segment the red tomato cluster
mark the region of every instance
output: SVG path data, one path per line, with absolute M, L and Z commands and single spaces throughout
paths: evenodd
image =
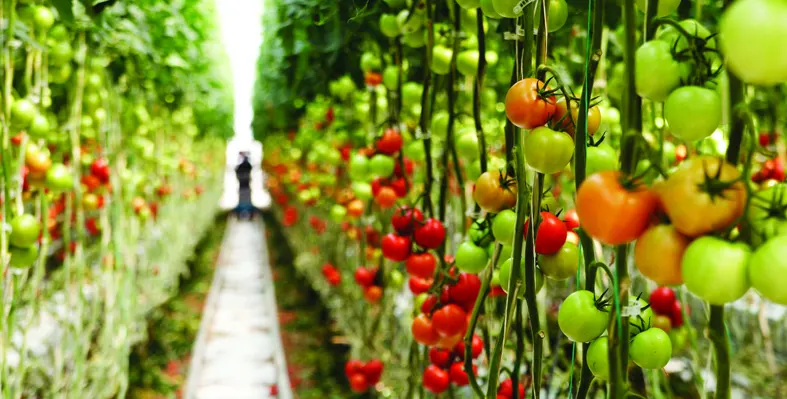
M 316 216 L 312 215 L 309 219 L 310 225 L 317 235 L 322 235 L 326 230 L 328 226 L 328 222 Z
M 451 348 L 446 349 L 435 347 L 430 348 L 429 353 L 430 365 L 424 370 L 423 377 L 423 383 L 425 388 L 436 394 L 442 393 L 447 390 L 451 383 L 458 387 L 469 385 L 469 377 L 466 372 L 464 361 L 465 351 L 464 342 L 460 341 Z M 474 335 L 471 344 L 471 351 L 472 359 L 477 359 L 483 351 L 484 343 L 480 337 Z M 477 366 L 473 363 L 472 370 L 474 376 L 477 372 Z
M 412 253 L 412 241 L 425 251 L 438 248 L 443 244 L 446 234 L 445 228 L 441 222 L 434 218 L 424 219 L 423 213 L 416 208 L 401 206 L 394 214 L 391 221 L 396 232 L 386 235 L 381 242 L 382 253 L 388 259 L 399 262 L 409 260 Z M 432 277 L 431 273 L 414 273 L 418 277 L 428 280 Z M 423 251 L 413 253 L 420 258 Z
M 373 359 L 365 363 L 359 360 L 352 359 L 347 361 L 345 365 L 345 374 L 349 381 L 351 389 L 358 394 L 366 391 L 378 383 L 382 375 L 384 367 L 383 363 L 377 359 Z
M 508 399 L 513 398 L 514 389 L 513 385 L 513 381 L 511 379 L 507 379 L 502 381 L 498 390 L 496 399 Z M 525 398 L 525 388 L 523 384 L 519 382 L 518 387 L 518 398 Z
M 338 286 L 341 281 L 341 275 L 338 269 L 333 265 L 329 263 L 325 263 L 322 268 L 322 273 L 323 275 L 331 286 Z
M 371 303 L 377 303 L 381 298 L 383 294 L 383 290 L 378 281 L 378 269 L 375 267 L 360 267 L 355 270 L 354 278 L 356 282 L 364 291 L 364 297 Z
M 650 294 L 649 301 L 652 309 L 657 316 L 654 322 L 654 326 L 662 329 L 668 332 L 672 328 L 680 328 L 684 323 L 681 303 L 676 298 L 674 290 L 668 287 L 663 286 L 656 289 Z M 686 308 L 687 312 L 690 308 Z
M 783 158 L 767 159 L 762 165 L 761 169 L 751 176 L 752 181 L 756 183 L 762 183 L 769 180 L 774 180 L 780 182 L 784 181 L 787 176 L 785 169 L 785 162 Z
M 296 208 L 291 206 L 287 206 L 284 211 L 282 223 L 285 227 L 289 227 L 293 225 L 298 221 L 299 217 L 298 212 Z

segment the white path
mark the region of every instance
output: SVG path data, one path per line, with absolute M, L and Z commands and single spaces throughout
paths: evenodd
M 228 224 L 193 354 L 185 394 L 185 399 L 263 399 L 268 398 L 291 399 L 292 395 L 278 327 L 278 321 L 271 270 L 261 222 L 243 222 L 232 220 Z

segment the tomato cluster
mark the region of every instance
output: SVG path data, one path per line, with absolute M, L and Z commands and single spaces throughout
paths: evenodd
M 429 364 L 423 372 L 423 381 L 424 387 L 435 394 L 439 394 L 445 392 L 449 387 L 451 383 L 460 388 L 469 384 L 469 377 L 465 370 L 465 365 L 464 361 L 465 351 L 464 343 L 460 341 L 452 348 L 447 348 L 431 347 L 428 352 Z M 478 358 L 483 351 L 484 347 L 483 341 L 480 337 L 473 335 L 471 343 L 471 353 L 472 359 Z M 477 374 L 477 368 L 475 364 L 473 366 L 473 374 Z
M 329 263 L 323 264 L 322 271 L 323 275 L 331 286 L 338 286 L 341 282 L 341 274 L 339 270 L 333 265 Z
M 380 381 L 384 368 L 384 364 L 378 359 L 373 359 L 366 362 L 365 363 L 359 360 L 352 359 L 345 362 L 345 375 L 348 379 L 353 392 L 360 393 L 364 392 L 375 385 Z
M 379 281 L 378 270 L 376 267 L 360 267 L 355 270 L 354 278 L 357 284 L 363 289 L 366 300 L 371 303 L 377 303 L 382 298 L 383 290 Z

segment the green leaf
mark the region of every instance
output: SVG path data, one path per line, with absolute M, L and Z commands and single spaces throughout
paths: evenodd
M 73 0 L 52 0 L 53 5 L 55 6 L 61 19 L 68 23 L 72 23 L 74 19 L 73 6 Z

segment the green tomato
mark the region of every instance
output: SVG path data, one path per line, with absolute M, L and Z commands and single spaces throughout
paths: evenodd
M 474 160 L 480 157 L 479 148 L 478 137 L 475 131 L 469 130 L 458 136 L 456 140 L 456 149 L 460 157 L 461 157 L 467 160 Z
M 486 267 L 488 260 L 488 256 L 487 251 L 468 240 L 462 243 L 458 248 L 455 257 L 455 266 L 461 271 L 469 273 L 479 273 Z
M 451 61 L 453 53 L 451 49 L 445 46 L 441 45 L 436 45 L 433 49 L 433 54 L 431 66 L 431 70 L 436 74 L 441 75 L 447 75 L 450 71 Z
M 50 126 L 48 118 L 44 115 L 37 113 L 30 124 L 28 130 L 31 135 L 35 137 L 43 137 L 47 136 L 50 131 Z
M 593 341 L 590 345 L 587 352 L 587 360 L 589 368 L 594 377 L 605 382 L 609 379 L 608 344 L 608 336 L 601 336 Z
M 639 299 L 630 296 L 628 299 L 630 307 L 636 306 L 640 308 L 640 313 L 636 316 L 629 317 L 629 324 L 631 328 L 631 334 L 634 335 L 640 333 L 653 325 L 654 318 L 654 314 L 647 301 L 641 298 Z
M 32 214 L 21 214 L 12 219 L 10 226 L 11 228 L 11 232 L 9 238 L 11 245 L 21 248 L 26 248 L 35 244 L 38 239 L 41 228 L 40 223 Z
M 659 0 L 658 4 L 657 13 L 656 13 L 658 17 L 662 17 L 671 14 L 677 10 L 680 4 L 680 0 Z M 644 13 L 646 10 L 648 0 L 637 0 L 636 3 L 639 9 Z
M 396 90 L 398 82 L 398 78 L 399 74 L 398 67 L 394 65 L 388 65 L 384 70 L 382 75 L 383 79 L 383 83 L 385 87 L 389 90 Z
M 687 141 L 696 141 L 709 136 L 720 126 L 722 115 L 722 107 L 721 100 L 717 93 L 713 90 L 697 86 L 685 86 L 674 90 L 668 97 L 664 106 L 665 119 L 673 135 Z
M 26 248 L 9 247 L 9 251 L 11 256 L 10 261 L 10 266 L 16 268 L 27 268 L 33 265 L 37 259 L 39 251 L 37 246 L 33 245 Z
M 401 8 L 406 6 L 407 4 L 406 0 L 384 0 L 384 1 L 390 8 L 397 9 Z
M 15 125 L 26 127 L 29 125 L 38 114 L 33 103 L 25 99 L 14 100 L 11 106 L 11 117 Z
M 373 197 L 371 185 L 369 183 L 358 181 L 354 181 L 351 185 L 352 190 L 354 195 L 359 199 L 364 200 L 368 200 Z
M 603 171 L 617 170 L 618 166 L 618 157 L 614 148 L 604 143 L 600 144 L 602 145 L 587 148 L 586 159 L 586 175 L 588 176 Z
M 376 154 L 370 159 L 369 164 L 369 171 L 373 177 L 387 177 L 394 173 L 395 167 L 395 161 L 393 157 L 381 154 Z
M 404 281 L 404 276 L 402 272 L 398 270 L 392 270 L 389 275 L 387 283 L 388 287 L 396 289 L 402 288 Z
M 39 6 L 35 8 L 34 19 L 34 23 L 37 29 L 41 31 L 46 31 L 50 29 L 54 24 L 54 15 L 48 7 L 43 6 Z
M 399 30 L 402 34 L 408 34 L 416 32 L 421 31 L 425 20 L 425 12 L 416 10 L 415 14 L 408 20 L 409 14 L 409 10 L 406 9 L 401 11 L 397 16 L 397 22 Z
M 496 240 L 504 244 L 509 246 L 513 245 L 513 241 L 515 233 L 516 221 L 516 213 L 509 208 L 498 213 L 492 221 L 492 231 Z
M 676 89 L 681 83 L 681 77 L 680 64 L 673 58 L 670 45 L 666 41 L 653 40 L 646 42 L 637 49 L 635 55 L 635 83 L 637 94 L 642 97 L 657 102 L 664 102 L 672 91 Z
M 758 245 L 776 236 L 787 235 L 787 211 L 782 211 L 782 209 L 787 209 L 787 185 L 783 184 L 777 184 L 756 193 L 751 197 L 749 206 L 748 215 L 752 232 L 751 241 L 753 245 Z
M 787 289 L 785 289 L 783 282 L 778 276 L 787 276 L 787 236 L 783 235 L 772 238 L 766 242 L 755 251 L 751 257 L 748 268 L 748 276 L 753 287 L 765 298 L 775 303 L 783 305 L 787 305 Z
M 567 20 L 568 16 L 568 6 L 565 0 L 550 0 L 549 4 L 548 21 L 548 32 L 554 32 L 562 28 L 565 24 Z
M 507 294 L 512 272 L 513 259 L 509 257 L 499 266 L 499 278 L 501 287 Z M 520 271 L 521 285 L 519 289 L 519 297 L 524 298 L 526 292 L 524 256 L 523 255 L 520 265 Z M 544 282 L 544 278 L 540 269 L 536 268 L 535 273 L 535 280 L 536 294 L 542 289 Z
M 726 7 L 719 23 L 719 33 L 722 38 L 721 45 L 722 52 L 725 56 L 726 65 L 730 71 L 747 83 L 769 86 L 787 81 L 787 52 L 783 51 L 782 42 L 777 39 L 787 37 L 787 26 L 784 22 L 787 18 L 787 5 L 779 1 L 765 0 L 739 0 Z
M 488 66 L 495 66 L 497 63 L 499 58 L 497 52 L 493 51 L 486 51 L 485 56 L 486 61 Z M 485 92 L 489 92 L 494 94 L 496 99 L 497 94 L 493 89 L 489 88 L 485 88 Z
M 561 207 L 557 199 L 553 196 L 551 190 L 542 196 L 540 207 L 541 211 L 545 211 L 549 212 L 556 213 Z
M 386 37 L 393 38 L 398 36 L 403 32 L 401 32 L 397 16 L 390 14 L 385 13 L 380 16 L 379 22 L 380 30 Z
M 670 337 L 672 344 L 673 349 L 676 353 L 681 350 L 687 346 L 689 341 L 688 332 L 687 328 L 672 328 L 668 333 Z
M 361 181 L 367 181 L 369 178 L 369 161 L 367 157 L 361 154 L 355 153 L 351 158 L 349 164 L 349 175 L 352 180 Z
M 430 127 L 431 129 L 431 134 L 437 137 L 442 138 L 446 138 L 448 129 L 449 114 L 447 111 L 441 110 L 433 114 Z
M 493 4 L 494 0 L 479 0 L 479 5 L 482 10 L 483 14 L 487 17 L 493 19 L 499 19 L 503 17 L 497 13 Z
M 465 166 L 465 172 L 468 180 L 475 181 L 481 174 L 481 167 L 480 160 L 478 159 Z
M 749 288 L 748 266 L 751 256 L 751 252 L 747 245 L 740 243 L 734 243 L 712 236 L 703 236 L 692 242 L 687 248 L 682 259 L 682 273 L 685 285 L 690 292 L 713 305 L 723 305 L 741 298 Z
M 337 223 L 343 221 L 347 213 L 347 209 L 344 206 L 336 204 L 331 207 L 330 215 L 332 220 Z
M 470 9 L 474 10 L 480 6 L 480 0 L 456 0 L 457 4 L 461 7 L 465 9 Z
M 48 59 L 51 64 L 55 66 L 62 66 L 67 63 L 71 61 L 73 57 L 73 50 L 71 44 L 67 41 L 59 41 L 55 42 L 49 50 Z
M 407 157 L 413 160 L 413 161 L 420 162 L 425 160 L 425 153 L 424 144 L 419 140 L 415 140 L 417 141 L 413 141 L 405 146 L 404 153 Z
M 507 259 L 511 258 L 513 250 L 513 245 L 502 245 L 501 248 L 496 266 L 501 266 Z M 495 243 L 489 245 L 487 249 L 490 258 L 491 260 L 494 254 Z
M 576 275 L 579 259 L 579 253 L 578 246 L 570 242 L 566 242 L 555 254 L 549 255 L 538 254 L 538 265 L 546 276 L 555 280 L 564 280 Z
M 361 67 L 362 71 L 366 72 L 375 71 L 379 71 L 382 65 L 380 58 L 376 55 L 369 52 L 364 52 L 361 57 Z M 395 17 L 391 15 L 394 19 L 395 24 Z
M 492 277 L 490 282 L 490 286 L 495 287 L 499 287 L 500 285 L 500 276 L 499 269 L 498 271 L 497 269 L 493 271 Z
M 428 299 L 429 295 L 428 293 L 421 293 L 416 296 L 414 302 L 414 309 L 418 309 L 419 313 L 423 305 L 426 301 Z
M 609 321 L 609 313 L 596 307 L 594 294 L 590 291 L 584 290 L 579 290 L 569 295 L 560 306 L 558 314 L 558 323 L 561 330 L 569 339 L 575 342 L 589 342 L 594 340 L 600 336 L 607 328 Z
M 420 104 L 423 91 L 423 85 L 413 82 L 407 82 L 402 84 L 402 99 L 404 104 Z
M 677 160 L 676 155 L 676 146 L 672 142 L 668 141 L 664 141 L 662 144 L 662 150 L 664 162 L 668 166 L 675 164 L 676 160 Z
M 420 48 L 424 46 L 427 41 L 426 32 L 425 30 L 421 30 L 404 35 L 402 42 L 405 45 L 412 48 Z
M 632 360 L 636 364 L 644 369 L 661 369 L 668 363 L 672 355 L 672 344 L 669 335 L 661 329 L 657 328 L 651 328 L 634 337 L 631 343 L 629 354 Z
M 626 85 L 625 72 L 625 64 L 621 62 L 613 66 L 609 75 L 607 83 L 607 94 L 609 98 L 617 102 L 622 102 L 622 94 Z M 607 113 L 602 113 L 602 119 L 606 114 Z M 636 57 L 635 59 L 635 70 L 636 68 Z
M 492 2 L 495 12 L 502 17 L 507 18 L 515 18 L 519 15 L 513 11 L 515 7 L 516 7 L 520 0 L 492 0 Z
M 560 132 L 553 130 L 548 127 L 543 126 L 534 129 L 526 134 L 525 143 L 525 155 L 527 164 L 532 168 L 541 173 L 549 175 L 563 170 L 570 161 L 574 152 L 574 142 L 570 135 L 564 132 Z
M 457 70 L 463 75 L 472 77 L 476 76 L 479 60 L 479 52 L 476 50 L 467 50 L 459 53 L 457 57 Z
M 61 163 L 57 163 L 52 165 L 46 173 L 46 181 L 47 187 L 56 192 L 61 192 L 70 190 L 73 186 L 73 179 L 72 174 L 69 168 Z

